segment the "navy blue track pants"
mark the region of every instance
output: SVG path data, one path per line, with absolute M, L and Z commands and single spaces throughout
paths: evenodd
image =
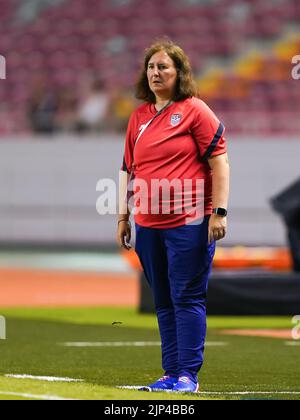
M 142 265 L 148 282 L 152 289 L 162 343 L 162 364 L 165 374 L 173 376 L 187 376 L 196 382 L 198 373 L 203 363 L 203 356 L 206 333 L 206 297 L 209 277 L 215 250 L 215 242 L 208 244 L 208 228 L 209 216 L 205 216 L 202 224 L 196 225 L 184 225 L 176 228 L 160 229 L 145 227 L 136 224 L 136 242 L 135 249 Z

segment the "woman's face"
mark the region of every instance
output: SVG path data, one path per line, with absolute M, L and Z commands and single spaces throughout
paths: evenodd
M 150 59 L 148 63 L 147 74 L 149 86 L 151 90 L 155 95 L 161 98 L 167 99 L 171 99 L 173 97 L 176 85 L 177 77 L 177 71 L 174 62 L 165 51 L 161 51 L 154 54 Z

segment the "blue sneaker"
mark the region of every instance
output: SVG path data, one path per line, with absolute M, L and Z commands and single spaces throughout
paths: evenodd
M 178 381 L 174 387 L 173 386 L 173 391 L 178 392 L 184 392 L 197 393 L 199 390 L 199 384 L 192 381 L 189 377 L 185 376 L 181 376 L 183 377 L 179 377 Z
M 161 391 L 172 390 L 174 386 L 178 381 L 178 378 L 176 377 L 169 376 L 165 375 L 152 384 L 151 385 L 140 388 L 138 389 L 141 391 L 145 391 L 149 392 L 156 391 Z

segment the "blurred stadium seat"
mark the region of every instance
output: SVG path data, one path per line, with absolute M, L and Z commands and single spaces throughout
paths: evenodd
M 79 0 L 34 0 L 18 3 L 7 0 L 0 0 L 1 11 L 0 20 L 0 53 L 6 57 L 8 65 L 8 76 L 6 82 L 0 84 L 0 134 L 24 132 L 30 130 L 27 120 L 27 104 L 32 93 L 30 89 L 36 78 L 43 76 L 54 93 L 65 87 L 70 88 L 79 96 L 78 88 L 85 77 L 101 79 L 108 91 L 117 89 L 126 92 L 131 91 L 143 55 L 143 51 L 155 38 L 166 35 L 182 46 L 188 54 L 199 82 L 200 96 L 212 106 L 226 121 L 230 121 L 230 133 L 300 133 L 300 121 L 295 118 L 300 109 L 296 86 L 291 77 L 291 57 L 300 52 L 300 31 L 296 28 L 300 21 L 300 2 L 296 0 L 278 0 L 270 2 L 259 0 L 166 0 L 162 2 L 143 0 L 90 0 L 86 2 Z M 118 115 L 114 115 L 116 122 L 112 127 L 118 126 Z M 245 115 L 251 112 L 251 123 Z M 287 36 L 293 28 L 294 37 Z M 113 105 L 111 110 L 118 109 L 118 105 Z M 213 72 L 209 71 L 213 59 Z

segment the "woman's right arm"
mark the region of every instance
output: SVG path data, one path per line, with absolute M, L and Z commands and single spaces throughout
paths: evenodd
M 124 248 L 128 250 L 132 248 L 129 243 L 131 239 L 131 225 L 129 219 L 130 213 L 127 202 L 127 191 L 129 179 L 129 174 L 125 171 L 121 170 L 119 174 L 119 205 L 118 226 L 117 239 L 119 246 Z
M 127 193 L 129 180 L 130 176 L 130 171 L 132 170 L 134 145 L 136 134 L 136 128 L 137 124 L 135 112 L 134 111 L 129 120 L 126 135 L 124 157 L 122 166 L 119 172 L 119 210 L 118 217 L 117 240 L 119 246 L 129 250 L 131 247 L 129 243 L 131 238 L 131 225 L 129 219 L 130 215 L 130 211 L 128 207 Z

